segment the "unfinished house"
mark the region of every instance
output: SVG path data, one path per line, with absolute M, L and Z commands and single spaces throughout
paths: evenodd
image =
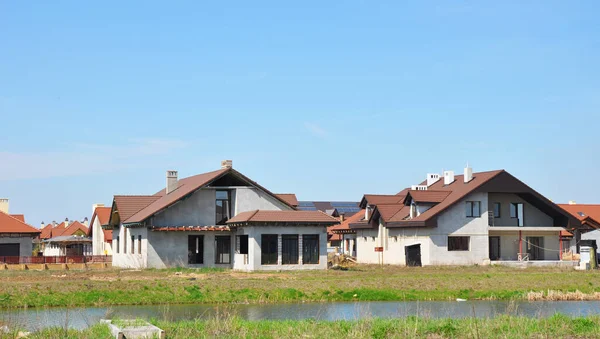
M 33 246 L 33 239 L 39 236 L 40 230 L 26 223 L 23 214 L 9 214 L 9 199 L 0 199 L 0 257 L 3 257 L 3 262 L 6 262 L 6 257 L 32 256 Z
M 279 197 L 232 168 L 232 161 L 223 161 L 220 170 L 179 179 L 177 171 L 167 171 L 166 187 L 152 195 L 130 196 L 114 196 L 108 223 L 103 228 L 112 230 L 112 253 L 113 267 L 149 267 L 153 268 L 176 267 L 221 267 L 247 271 L 262 270 L 282 270 L 325 269 L 327 264 L 327 238 L 326 227 L 336 224 L 337 220 L 319 211 L 298 211 L 289 197 Z
M 365 263 L 393 264 L 414 266 L 429 265 L 463 265 L 526 262 L 534 264 L 573 265 L 569 262 L 563 262 L 561 257 L 563 243 L 561 239 L 565 231 L 574 231 L 577 235 L 580 222 L 570 214 L 504 170 L 474 173 L 470 167 L 465 167 L 463 175 L 455 175 L 453 171 L 446 171 L 442 174 L 428 174 L 426 180 L 394 195 L 364 195 L 360 206 L 365 209 L 365 217 L 363 221 L 350 224 L 350 228 L 356 230 L 358 262 Z

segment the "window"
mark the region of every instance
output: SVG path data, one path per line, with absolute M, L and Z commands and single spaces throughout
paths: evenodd
M 476 218 L 481 216 L 480 211 L 480 201 L 467 201 L 466 204 L 466 217 L 471 217 Z
M 125 227 L 124 231 L 123 248 L 123 253 L 126 254 L 127 252 L 127 230 Z
M 117 236 L 116 239 L 115 247 L 116 249 L 116 253 L 119 253 L 119 236 Z
M 448 239 L 448 251 L 469 251 L 469 245 L 470 237 L 466 236 L 449 236 Z
M 299 264 L 299 252 L 298 235 L 282 235 L 282 264 Z
M 204 240 L 204 235 L 189 235 L 188 238 L 188 264 L 203 264 Z
M 303 264 L 319 264 L 319 235 L 303 235 Z
M 215 262 L 217 264 L 230 264 L 231 260 L 230 261 L 231 253 L 231 236 L 215 236 L 216 251 L 216 255 Z
M 135 252 L 135 236 L 133 235 L 131 235 L 131 254 L 134 254 Z
M 226 222 L 230 217 L 230 191 L 218 190 L 216 192 L 216 225 L 222 225 L 226 224 Z
M 141 251 L 142 243 L 142 236 L 140 235 L 138 235 L 138 254 L 142 254 L 142 249 Z
M 511 218 L 516 218 L 518 223 L 518 226 L 524 226 L 524 215 L 523 217 L 524 211 L 524 207 L 523 203 L 511 203 L 510 208 L 510 214 Z
M 276 265 L 278 257 L 277 241 L 277 235 L 269 234 L 263 234 L 261 237 L 261 265 Z
M 500 218 L 501 216 L 501 203 L 497 202 L 495 202 L 494 205 L 494 218 Z
M 238 249 L 238 253 L 243 254 L 248 254 L 248 244 L 249 240 L 248 235 L 239 235 L 238 238 L 239 245 Z

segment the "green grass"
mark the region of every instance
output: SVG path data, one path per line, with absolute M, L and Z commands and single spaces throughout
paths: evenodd
M 600 272 L 594 271 L 583 272 L 554 268 L 538 268 L 518 269 L 503 267 L 433 267 L 413 268 L 389 266 L 359 266 L 347 271 L 260 272 L 254 273 L 243 273 L 220 269 L 113 270 L 97 271 L 5 271 L 0 273 L 0 308 L 20 308 L 24 307 L 140 305 L 191 303 L 261 303 L 294 302 L 381 301 L 396 301 L 476 299 L 510 300 L 527 298 L 529 292 L 541 292 L 542 299 L 550 291 L 566 292 L 579 291 L 577 298 L 599 299 L 600 293 Z
M 556 315 L 549 318 L 533 318 L 506 316 L 481 319 L 468 318 L 464 319 L 433 319 L 412 317 L 401 319 L 372 319 L 353 321 L 336 321 L 332 322 L 309 320 L 263 321 L 248 321 L 233 317 L 220 317 L 204 321 L 199 320 L 170 322 L 164 321 L 153 321 L 154 324 L 166 332 L 168 338 L 211 338 L 215 337 L 238 338 L 295 338 L 299 337 L 322 338 L 492 338 L 527 338 L 531 337 L 548 338 L 562 338 L 566 337 L 593 338 L 600 338 L 600 317 L 572 318 L 560 315 Z M 34 334 L 29 338 L 111 338 L 106 325 L 99 324 L 82 331 L 71 330 L 67 332 L 61 329 L 47 329 Z

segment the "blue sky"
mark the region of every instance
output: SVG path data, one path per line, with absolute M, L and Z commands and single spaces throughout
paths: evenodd
M 111 203 L 113 194 L 151 194 L 164 186 L 166 169 L 177 169 L 183 177 L 216 169 L 221 159 L 233 159 L 235 168 L 275 192 L 295 192 L 301 200 L 359 200 L 363 193 L 394 193 L 425 178 L 425 173 L 453 169 L 459 173 L 468 161 L 476 171 L 504 168 L 554 201 L 600 202 L 596 169 L 600 164 L 597 128 L 600 122 L 600 27 L 598 2 L 520 1 L 390 1 L 214 2 L 88 1 L 1 1 L 0 10 L 0 196 L 10 198 L 12 213 L 25 213 L 29 223 L 90 217 L 92 203 Z

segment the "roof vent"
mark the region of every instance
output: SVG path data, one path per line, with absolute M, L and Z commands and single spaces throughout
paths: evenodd
M 416 190 L 423 191 L 427 190 L 428 185 L 412 185 L 411 188 L 411 190 Z
M 232 168 L 232 160 L 224 160 L 222 161 L 221 162 L 221 168 L 224 169 L 228 169 Z
M 467 162 L 467 166 L 464 169 L 464 183 L 466 183 L 470 182 L 473 178 L 473 171 L 471 167 L 470 167 Z
M 568 203 L 570 204 L 568 205 L 576 205 L 576 201 L 572 200 L 571 199 Z
M 166 173 L 166 194 L 168 194 L 175 190 L 178 186 L 178 172 L 174 170 L 168 170 Z
M 449 185 L 455 181 L 455 178 L 454 171 L 445 171 L 443 172 L 444 178 L 444 185 Z
M 428 173 L 427 176 L 427 186 L 430 186 L 436 182 L 440 180 L 440 174 L 436 173 Z

